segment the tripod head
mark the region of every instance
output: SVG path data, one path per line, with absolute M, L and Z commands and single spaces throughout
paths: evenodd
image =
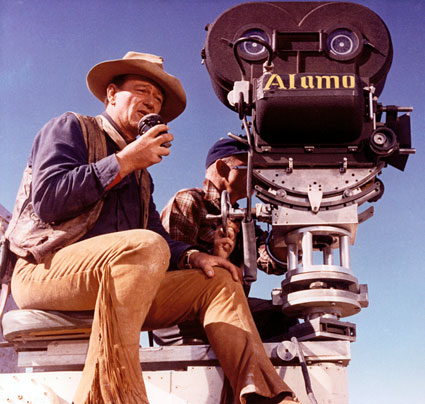
M 331 338 L 355 340 L 355 326 L 340 322 L 340 318 L 355 314 L 368 304 L 367 285 L 359 285 L 351 270 L 348 245 L 354 244 L 358 224 L 374 215 L 372 207 L 359 214 L 358 209 L 364 202 L 376 202 L 383 195 L 384 185 L 377 177 L 388 164 L 404 171 L 409 154 L 415 153 L 411 146 L 410 119 L 411 107 L 384 106 L 378 101 L 392 62 L 393 50 L 389 31 L 380 17 L 364 6 L 346 2 L 255 2 L 241 4 L 226 11 L 207 27 L 207 37 L 202 54 L 216 95 L 223 104 L 235 111 L 243 122 L 249 145 L 247 184 L 247 207 L 242 225 L 246 258 L 245 278 L 249 282 L 256 281 L 254 220 L 269 223 L 275 249 L 286 248 L 288 270 L 281 288 L 272 292 L 274 301 L 286 314 L 305 319 L 305 323 L 295 331 L 303 338 Z M 252 216 L 251 199 L 252 190 L 262 203 L 257 205 L 256 214 Z M 318 265 L 313 262 L 313 251 L 322 251 L 324 261 Z M 340 263 L 334 264 L 333 253 L 338 248 L 340 252 Z M 241 214 L 230 209 L 225 213 L 227 218 Z

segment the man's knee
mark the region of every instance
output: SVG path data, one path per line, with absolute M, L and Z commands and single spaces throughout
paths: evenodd
M 168 245 L 165 239 L 159 234 L 150 230 L 138 229 L 134 230 L 129 230 L 130 238 L 134 241 L 136 245 L 142 247 L 146 252 L 152 256 L 164 256 L 168 260 L 170 257 L 170 250 Z
M 242 285 L 243 284 L 239 281 L 235 281 L 232 274 L 229 270 L 222 267 L 214 267 L 215 272 L 215 276 L 217 276 L 220 280 L 220 281 L 225 283 L 232 282 L 232 284 L 238 285 Z
M 215 275 L 214 273 L 214 278 L 215 278 L 217 282 L 224 282 L 222 283 L 234 282 L 231 274 L 227 269 L 220 267 L 214 267 Z
M 167 243 L 163 237 L 159 234 L 150 230 L 140 229 L 135 229 L 122 232 L 116 233 L 119 237 L 123 237 L 128 248 L 130 249 L 141 250 L 145 251 L 147 255 L 154 256 L 163 256 L 168 259 L 170 258 L 170 251 Z
M 234 280 L 231 273 L 227 270 L 223 268 L 219 267 L 214 267 L 214 276 L 210 280 L 211 284 L 210 289 L 214 291 L 221 292 L 221 294 L 226 294 L 234 296 L 235 295 L 244 295 L 242 284 L 239 282 Z
M 149 230 L 136 229 L 118 233 L 115 234 L 120 238 L 119 245 L 119 251 L 112 263 L 114 265 L 134 265 L 143 267 L 144 271 L 155 272 L 164 272 L 168 269 L 170 257 L 170 251 L 167 243 L 163 237 L 157 233 Z

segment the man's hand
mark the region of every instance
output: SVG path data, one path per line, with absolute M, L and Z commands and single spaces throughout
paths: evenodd
M 228 223 L 228 227 L 227 236 L 225 235 L 222 227 L 220 227 L 215 231 L 214 236 L 214 246 L 213 255 L 221 257 L 227 259 L 235 248 L 236 241 L 236 237 L 240 229 L 240 224 L 229 220 Z
M 162 156 L 166 156 L 170 154 L 170 149 L 161 145 L 174 139 L 173 135 L 167 132 L 168 126 L 161 124 L 153 127 L 140 137 L 129 144 L 116 154 L 117 159 L 120 166 L 120 177 L 123 178 L 135 170 L 148 168 L 150 166 L 158 163 L 162 160 Z
M 201 252 L 195 252 L 190 255 L 190 264 L 192 268 L 199 268 L 210 278 L 214 276 L 214 267 L 216 266 L 224 268 L 228 270 L 232 274 L 232 278 L 236 281 L 242 282 L 242 274 L 240 268 L 239 268 L 226 259 L 221 257 L 208 254 Z

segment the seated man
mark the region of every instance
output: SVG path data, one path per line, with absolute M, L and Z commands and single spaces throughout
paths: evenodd
M 169 326 L 187 320 L 199 319 L 240 403 L 292 401 L 292 393 L 276 372 L 265 353 L 248 308 L 236 267 L 223 258 L 192 250 L 192 245 L 172 240 L 162 226 L 152 198 L 153 185 L 146 168 L 161 161 L 171 151 L 162 144 L 174 139 L 166 125 L 157 125 L 138 138 L 138 122 L 147 113 L 160 113 L 167 123 L 183 112 L 186 101 L 185 93 L 178 79 L 164 71 L 161 57 L 129 51 L 122 59 L 103 62 L 93 67 L 86 78 L 90 91 L 106 105 L 105 112 L 97 117 L 90 117 L 68 112 L 48 122 L 36 136 L 15 205 L 14 213 L 6 234 L 11 249 L 17 258 L 12 280 L 12 293 L 19 308 L 69 311 L 94 309 L 94 318 L 84 370 L 74 400 L 74 404 L 133 404 L 148 403 L 139 360 L 139 345 L 140 331 Z
M 247 146 L 239 141 L 231 139 L 221 139 L 214 144 L 208 152 L 206 160 L 206 172 L 203 189 L 195 188 L 181 190 L 169 201 L 161 214 L 162 222 L 165 228 L 174 239 L 198 246 L 202 250 L 224 258 L 229 258 L 234 265 L 241 266 L 243 262 L 243 255 L 241 235 L 238 223 L 228 221 L 228 236 L 223 233 L 220 220 L 206 219 L 207 215 L 218 215 L 221 211 L 221 191 L 226 190 L 229 194 L 230 203 L 235 206 L 237 201 L 247 196 L 246 183 Z M 289 327 L 295 324 L 296 320 L 287 318 L 281 311 L 280 307 L 273 306 L 271 300 L 248 298 L 248 302 L 256 325 L 263 341 L 280 341 Z M 200 324 L 196 322 L 186 322 L 170 328 L 153 331 L 154 341 L 160 345 L 190 343 L 206 343 L 206 337 Z M 268 273 L 282 274 L 287 269 L 281 267 L 274 262 L 265 250 L 264 239 L 266 234 L 257 227 L 258 267 Z M 246 291 L 249 286 L 245 285 Z

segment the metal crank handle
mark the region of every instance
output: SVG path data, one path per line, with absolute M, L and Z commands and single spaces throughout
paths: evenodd
M 231 207 L 230 200 L 228 192 L 224 190 L 221 195 L 221 214 L 217 215 L 207 214 L 206 217 L 207 220 L 221 220 L 223 231 L 227 237 L 228 231 L 228 219 L 235 220 L 243 220 L 245 217 L 245 211 L 238 209 L 234 209 Z

